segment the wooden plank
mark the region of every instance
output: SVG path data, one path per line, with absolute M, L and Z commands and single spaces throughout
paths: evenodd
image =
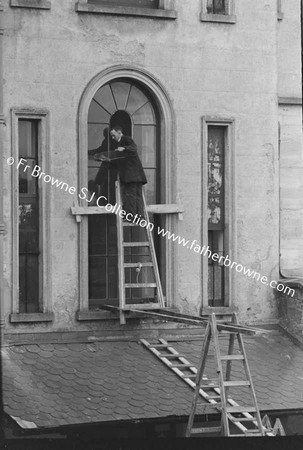
M 150 314 L 150 312 L 146 310 L 158 309 L 161 307 L 159 303 L 141 303 L 139 304 L 125 304 L 124 309 L 125 312 L 139 312 L 145 314 Z
M 176 204 L 156 204 L 152 205 L 148 205 L 146 208 L 148 213 L 157 214 L 177 214 L 182 213 L 186 210 L 180 205 Z M 80 215 L 103 214 L 115 214 L 115 212 L 107 211 L 103 205 L 102 207 L 96 206 L 89 206 L 91 207 L 83 206 L 71 206 L 71 213 L 74 215 Z M 117 199 L 117 204 L 121 204 L 121 202 L 119 203 Z M 112 205 L 112 209 L 113 209 L 115 205 Z
M 125 288 L 156 288 L 157 286 L 157 284 L 155 283 L 126 283 L 124 284 Z
M 191 432 L 191 436 L 192 435 L 200 434 L 221 433 L 222 429 L 222 427 L 220 426 L 214 426 L 212 427 L 206 427 L 192 428 Z

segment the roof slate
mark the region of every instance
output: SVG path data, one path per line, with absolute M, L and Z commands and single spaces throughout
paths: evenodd
M 138 342 L 116 342 L 69 343 L 14 345 L 2 348 L 4 372 L 3 377 L 5 412 L 26 422 L 33 422 L 38 427 L 53 427 L 66 425 L 136 419 L 147 419 L 189 415 L 193 393 L 192 389 Z M 265 410 L 303 408 L 303 351 L 292 343 L 288 338 L 277 333 L 264 336 L 245 339 L 246 348 L 260 409 Z M 172 346 L 197 366 L 201 347 L 201 341 L 173 341 Z M 242 404 L 250 404 L 246 391 L 243 389 L 236 392 L 230 391 L 232 398 Z M 241 366 L 234 366 L 232 379 L 243 379 L 244 374 Z M 206 372 L 211 379 L 215 374 L 214 360 L 209 360 Z M 219 339 L 223 348 L 227 348 L 226 336 Z M 198 412 L 203 413 L 203 403 L 201 399 Z

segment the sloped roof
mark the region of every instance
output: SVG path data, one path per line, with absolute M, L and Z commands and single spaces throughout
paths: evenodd
M 5 411 L 24 427 L 53 427 L 76 424 L 125 420 L 161 418 L 172 416 L 183 416 L 189 414 L 193 393 L 192 389 L 188 386 L 153 355 L 139 342 L 111 341 L 102 342 L 13 345 L 3 348 L 3 379 Z M 245 339 L 247 353 L 258 399 L 261 410 L 290 409 L 303 408 L 303 351 L 292 343 L 288 338 L 276 332 L 270 335 Z M 171 345 L 184 354 L 189 361 L 197 366 L 199 353 L 201 349 L 201 340 L 176 341 Z M 234 377 L 241 378 L 242 374 L 241 369 L 233 371 Z M 204 414 L 203 401 L 200 401 L 198 412 Z M 240 403 L 248 401 L 243 392 L 240 396 Z M 209 374 L 214 366 L 214 360 L 208 366 Z M 222 347 L 226 346 L 226 337 Z

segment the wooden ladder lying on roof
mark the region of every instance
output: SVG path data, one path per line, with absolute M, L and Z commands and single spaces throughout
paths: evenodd
M 131 222 L 125 221 L 121 218 L 119 214 L 116 214 L 117 220 L 118 254 L 119 293 L 119 306 L 120 324 L 126 324 L 125 312 L 133 310 L 152 310 L 165 308 L 164 299 L 158 267 L 154 244 L 151 230 L 149 226 L 142 227 L 142 225 L 137 225 Z M 156 289 L 155 301 L 147 303 L 126 303 L 126 289 L 136 289 L 140 288 L 152 288 Z M 149 249 L 149 254 L 151 261 L 147 262 L 125 262 L 125 250 L 128 248 L 144 248 Z M 145 241 L 133 242 L 124 240 L 124 230 L 128 227 L 135 227 L 138 226 L 144 231 L 147 239 Z M 138 282 L 138 279 L 142 268 L 151 268 L 155 281 L 150 283 Z M 137 277 L 136 282 L 125 283 L 126 276 L 125 271 L 136 267 Z M 116 180 L 116 199 L 118 205 L 122 205 L 120 182 Z M 149 224 L 149 219 L 143 190 L 142 194 L 143 196 L 145 220 Z
M 146 339 L 141 339 L 141 343 L 188 385 L 195 391 L 186 432 L 187 437 L 206 434 L 210 435 L 217 434 L 233 437 L 286 435 L 279 418 L 273 427 L 266 415 L 261 419 L 243 342 L 242 334 L 251 335 L 261 335 L 271 331 L 248 326 L 239 325 L 236 314 L 232 314 L 232 322 L 218 321 L 214 313 L 207 319 L 200 317 L 195 317 L 166 310 L 166 311 L 153 312 L 147 313 L 152 316 L 195 325 L 207 325 L 198 369 L 181 354 L 173 348 L 172 344 L 160 338 L 158 343 L 149 343 Z M 210 414 L 221 413 L 221 425 L 212 426 L 210 421 L 207 427 L 193 427 L 197 405 L 197 401 L 200 396 L 205 402 L 201 407 L 204 414 Z M 252 404 L 247 406 L 239 405 L 228 393 L 228 388 L 246 388 L 250 391 Z M 216 370 L 218 374 L 218 379 L 210 380 L 204 371 L 211 341 L 213 341 Z M 243 363 L 246 380 L 230 380 L 232 367 L 235 362 Z M 229 337 L 228 351 L 226 355 L 221 354 L 221 350 L 219 345 L 218 332 L 227 333 Z M 237 354 L 235 347 L 235 338 L 237 338 L 239 348 Z M 226 370 L 224 377 L 222 365 L 226 361 Z

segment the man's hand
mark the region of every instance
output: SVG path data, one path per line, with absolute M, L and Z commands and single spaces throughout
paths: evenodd
M 105 161 L 109 162 L 110 160 L 107 156 L 103 155 L 99 155 L 101 156 L 99 158 L 95 158 L 97 159 L 104 162 Z
M 125 150 L 125 147 L 118 147 L 116 150 L 120 152 Z

